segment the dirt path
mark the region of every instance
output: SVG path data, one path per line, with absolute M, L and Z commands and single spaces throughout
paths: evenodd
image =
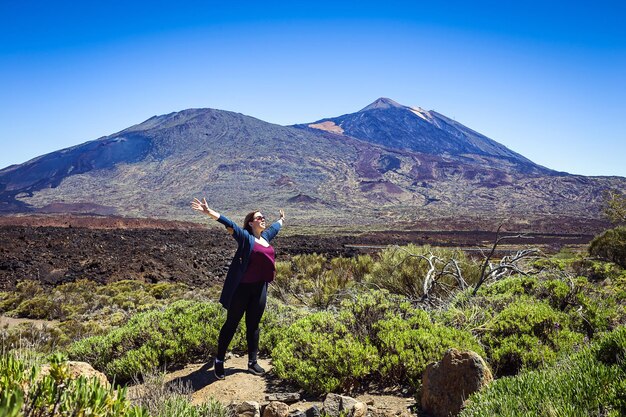
M 214 376 L 211 363 L 205 364 L 190 364 L 179 370 L 169 373 L 166 378 L 166 382 L 188 384 L 192 390 L 192 404 L 202 404 L 212 397 L 226 405 L 246 401 L 255 401 L 261 404 L 267 404 L 266 395 L 274 393 L 286 393 L 299 392 L 297 388 L 288 386 L 283 383 L 271 372 L 272 367 L 269 359 L 259 359 L 259 364 L 268 371 L 266 375 L 260 377 L 247 372 L 247 357 L 234 357 L 226 361 L 225 372 L 226 376 L 224 380 L 217 380 Z M 372 408 L 376 408 L 376 414 L 389 416 L 398 415 L 408 415 L 408 408 L 416 402 L 412 396 L 396 394 L 364 394 L 355 396 L 358 400 L 366 403 Z M 323 398 L 307 398 L 290 405 L 290 411 L 298 409 L 305 411 L 313 405 L 321 406 L 323 402 Z
M 43 328 L 45 326 L 54 326 L 58 325 L 58 321 L 41 320 L 21 318 L 16 318 L 0 315 L 0 329 L 5 327 L 10 328 L 15 327 L 23 323 L 30 323 L 34 325 L 39 328 Z

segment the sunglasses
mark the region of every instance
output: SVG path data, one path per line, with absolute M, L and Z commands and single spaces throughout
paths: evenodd
M 257 216 L 253 218 L 254 221 L 261 220 L 265 220 L 265 217 L 263 216 Z

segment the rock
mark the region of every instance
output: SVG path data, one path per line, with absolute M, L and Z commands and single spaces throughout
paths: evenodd
M 326 415 L 330 417 L 339 417 L 342 413 L 351 417 L 364 417 L 367 413 L 367 405 L 350 397 L 329 393 L 323 403 L 323 409 Z
M 275 401 L 271 401 L 265 408 L 263 412 L 263 417 L 289 417 L 289 406 L 283 402 Z
M 421 406 L 423 410 L 434 417 L 445 417 L 458 415 L 469 395 L 479 390 L 493 380 L 491 372 L 482 358 L 473 351 L 460 351 L 456 349 L 448 349 L 441 361 L 428 365 L 422 376 L 422 385 Z
M 327 416 L 332 417 L 338 417 L 340 416 L 342 401 L 342 396 L 337 394 L 329 393 L 326 397 L 323 403 L 323 410 Z
M 305 411 L 305 413 L 306 417 L 319 417 L 321 416 L 321 412 L 319 407 L 317 405 L 313 405 L 313 406 Z
M 367 405 L 365 403 L 357 401 L 353 406 L 351 411 L 349 415 L 351 417 L 364 417 L 367 415 L 368 409 Z
M 68 367 L 71 380 L 72 379 L 76 379 L 82 375 L 88 379 L 95 378 L 105 387 L 111 387 L 107 378 L 103 373 L 96 370 L 88 363 L 85 362 L 69 361 L 66 363 Z M 42 377 L 50 373 L 50 364 L 42 365 L 40 376 Z
M 268 401 L 278 401 L 286 403 L 292 403 L 300 401 L 301 397 L 301 393 L 274 393 L 266 395 L 265 399 Z
M 259 403 L 252 401 L 244 401 L 236 406 L 235 411 L 236 417 L 261 417 Z
M 340 411 L 345 411 L 352 410 L 354 407 L 358 402 L 357 400 L 351 397 L 347 396 L 340 396 L 341 398 L 341 407 Z
M 294 410 L 290 411 L 289 416 L 290 417 L 307 417 L 305 412 L 299 409 Z

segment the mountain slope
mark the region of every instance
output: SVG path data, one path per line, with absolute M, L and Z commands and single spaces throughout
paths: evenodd
M 519 154 L 469 128 L 434 111 L 426 111 L 418 107 L 403 106 L 388 98 L 380 98 L 358 112 L 298 126 L 335 132 L 373 143 L 393 148 L 410 150 L 431 155 L 458 156 L 466 156 L 477 155 L 500 159 L 514 164 L 520 172 L 549 174 L 554 172 L 536 164 Z
M 205 196 L 214 208 L 237 220 L 250 210 L 262 209 L 270 216 L 281 207 L 286 209 L 294 223 L 310 228 L 326 225 L 349 225 L 361 227 L 388 227 L 403 223 L 409 227 L 418 219 L 456 219 L 473 227 L 492 228 L 496 222 L 512 217 L 525 224 L 563 223 L 568 218 L 596 220 L 600 218 L 601 192 L 607 188 L 626 189 L 626 179 L 616 177 L 591 178 L 554 172 L 537 165 L 497 143 L 435 112 L 423 112 L 422 117 L 389 100 L 378 100 L 358 113 L 295 127 L 274 125 L 242 114 L 211 109 L 191 109 L 152 118 L 115 134 L 39 157 L 25 163 L 0 170 L 0 213 L 65 212 L 203 221 L 188 205 L 192 197 Z

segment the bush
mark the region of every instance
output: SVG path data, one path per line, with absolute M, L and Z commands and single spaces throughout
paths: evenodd
M 278 262 L 276 277 L 270 288 L 272 295 L 287 303 L 295 303 L 318 309 L 326 309 L 333 305 L 337 305 L 346 296 L 346 289 L 350 288 L 355 282 L 360 282 L 368 271 L 372 261 L 369 256 L 362 256 L 355 258 L 336 258 L 330 261 L 322 255 L 315 254 L 295 255 L 289 262 Z
M 462 272 L 463 277 L 469 285 L 474 284 L 478 280 L 480 273 L 480 265 L 467 257 L 461 250 L 457 250 L 441 248 L 434 248 L 427 246 L 416 246 L 411 244 L 403 247 L 391 247 L 380 252 L 380 260 L 373 265 L 369 277 L 369 281 L 382 288 L 387 289 L 392 293 L 402 295 L 414 300 L 424 297 L 424 280 L 430 268 L 430 264 L 422 257 L 437 257 L 433 261 L 439 273 L 452 270 L 451 260 L 456 260 Z M 441 274 L 440 283 L 449 287 L 457 287 L 457 282 L 448 274 Z M 431 295 L 436 296 L 446 296 L 439 286 Z
M 86 361 L 109 377 L 121 382 L 129 381 L 134 376 L 148 371 L 155 367 L 178 364 L 184 364 L 193 359 L 206 359 L 216 352 L 216 345 L 219 332 L 225 318 L 224 310 L 219 304 L 210 302 L 178 301 L 169 306 L 163 311 L 155 310 L 135 315 L 123 326 L 103 336 L 96 336 L 76 342 L 68 350 L 69 356 L 73 359 Z M 231 345 L 236 349 L 241 349 L 244 339 L 241 327 L 236 334 Z
M 589 246 L 589 254 L 613 262 L 619 265 L 623 268 L 626 268 L 626 227 L 621 226 L 616 228 L 607 230 L 593 239 Z
M 499 378 L 483 390 L 471 396 L 467 406 L 461 413 L 460 417 L 487 416 L 495 415 L 503 417 L 529 416 L 550 417 L 554 416 L 575 417 L 600 416 L 618 417 L 626 414 L 626 383 L 626 368 L 607 364 L 596 360 L 598 346 L 586 349 L 558 363 L 553 367 L 537 371 L 529 371 L 514 377 Z M 607 336 L 607 340 L 624 340 L 623 328 Z M 599 342 L 599 351 L 603 350 L 604 344 Z
M 614 365 L 616 364 L 622 366 L 626 372 L 626 327 L 621 327 L 606 335 L 597 342 L 597 349 L 595 353 L 598 360 L 607 365 Z
M 572 268 L 576 275 L 587 277 L 591 281 L 601 281 L 614 279 L 620 276 L 624 271 L 622 267 L 612 262 L 588 259 L 582 259 L 572 263 Z
M 531 368 L 554 363 L 559 355 L 566 352 L 570 352 L 575 344 L 582 342 L 583 336 L 569 330 L 569 321 L 567 315 L 552 308 L 546 303 L 537 301 L 527 297 L 523 297 L 497 314 L 485 325 L 486 331 L 481 340 L 486 346 L 490 361 L 497 376 L 515 375 L 525 368 Z
M 306 311 L 300 308 L 286 305 L 269 297 L 266 309 L 261 320 L 260 329 L 259 351 L 263 353 L 269 354 L 274 347 L 284 338 L 286 330 L 297 320 L 307 315 Z
M 142 408 L 131 405 L 126 398 L 126 389 L 104 388 L 96 378 L 88 379 L 81 377 L 73 380 L 69 378 L 69 371 L 66 364 L 60 356 L 53 356 L 49 375 L 40 377 L 37 367 L 27 368 L 23 362 L 11 355 L 1 355 L 0 360 L 0 409 L 4 415 L 9 416 L 53 415 L 58 416 L 92 415 L 106 417 L 147 417 L 147 412 Z
M 336 315 L 328 312 L 318 312 L 299 320 L 288 329 L 283 340 L 280 341 L 272 351 L 273 369 L 279 377 L 293 381 L 309 392 L 317 394 L 331 392 L 339 389 L 347 391 L 359 385 L 378 365 L 378 351 L 366 341 L 359 340 L 350 333 L 346 325 L 338 321 Z
M 376 337 L 379 342 L 377 346 L 381 356 L 381 362 L 380 374 L 387 382 L 403 384 L 407 383 L 414 388 L 419 388 L 422 373 L 429 363 L 440 360 L 447 349 L 456 348 L 463 350 L 472 350 L 483 356 L 485 355 L 483 350 L 471 333 L 431 323 L 427 313 L 419 310 L 414 310 L 408 318 L 404 318 L 399 315 L 392 316 L 378 322 L 376 326 Z
M 61 323 L 52 323 L 46 328 L 59 346 L 64 347 L 73 341 L 86 337 L 104 334 L 111 329 L 123 325 L 134 313 L 162 307 L 182 298 L 203 299 L 204 291 L 197 290 L 192 293 L 187 285 L 179 283 L 166 283 L 150 284 L 129 280 L 120 281 L 103 285 L 85 279 L 59 285 L 54 288 L 43 288 L 35 281 L 20 281 L 13 293 L 0 293 L 0 312 L 9 316 L 56 321 Z M 32 332 L 22 332 L 28 337 Z
M 44 292 L 39 282 L 32 280 L 25 280 L 17 283 L 15 291 L 0 293 L 0 313 L 6 313 L 18 307 L 23 301 L 38 297 Z
M 341 389 L 347 390 L 381 380 L 393 384 L 409 384 L 414 387 L 418 386 L 421 373 L 427 364 L 440 359 L 446 349 L 453 347 L 473 350 L 482 354 L 483 350 L 470 333 L 433 324 L 426 312 L 414 308 L 397 296 L 392 296 L 386 291 L 369 290 L 360 294 L 353 299 L 343 301 L 337 313 L 326 312 L 313 314 L 297 321 L 290 327 L 272 352 L 274 371 L 282 378 L 290 380 L 312 393 L 323 393 Z

